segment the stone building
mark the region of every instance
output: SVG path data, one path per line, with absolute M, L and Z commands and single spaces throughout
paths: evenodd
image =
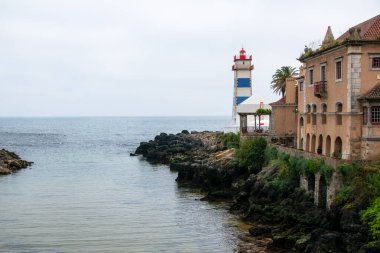
M 376 160 L 380 158 L 380 15 L 379 15 L 351 28 L 336 40 L 329 26 L 321 47 L 315 50 L 305 48 L 305 52 L 299 59 L 302 63 L 302 73 L 297 80 L 298 84 L 298 109 L 297 134 L 297 148 L 310 152 L 332 157 L 353 160 Z
M 297 112 L 297 94 L 298 96 L 297 87 L 297 83 L 295 79 L 291 78 L 287 78 L 286 83 L 285 96 L 279 100 L 275 102 L 269 104 L 272 109 L 270 130 L 272 136 L 282 143 L 288 146 L 296 146 Z

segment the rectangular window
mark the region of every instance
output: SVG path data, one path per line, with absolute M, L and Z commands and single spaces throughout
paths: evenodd
M 340 59 L 338 62 L 337 60 L 335 64 L 336 66 L 336 80 L 341 80 L 342 78 L 342 62 Z
M 373 58 L 372 59 L 372 68 L 380 68 L 380 57 L 375 57 Z
M 305 83 L 301 82 L 299 84 L 299 90 L 302 91 L 304 90 L 304 84 Z
M 363 107 L 363 124 L 366 125 L 367 125 L 368 121 L 368 107 Z
M 326 65 L 322 65 L 321 68 L 321 81 L 326 81 Z
M 317 116 L 314 112 L 312 115 L 312 125 L 316 125 L 317 117 Z
M 378 106 L 374 107 L 371 107 L 371 123 L 374 124 L 380 124 L 380 107 Z
M 313 77 L 314 72 L 313 69 L 309 69 L 309 83 L 311 86 L 314 82 L 314 75 Z

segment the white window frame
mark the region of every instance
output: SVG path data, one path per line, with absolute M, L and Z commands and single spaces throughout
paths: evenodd
M 335 82 L 341 82 L 343 78 L 343 57 L 339 57 L 341 58 L 336 58 L 335 61 L 335 66 L 334 71 L 335 69 L 334 73 L 335 71 Z M 339 80 L 337 77 L 337 63 L 340 62 L 340 74 L 341 76 Z
M 320 66 L 320 81 L 327 81 L 327 63 L 325 62 L 323 63 L 321 63 Z M 322 79 L 322 67 L 325 67 L 325 80 Z
M 380 54 L 370 54 L 369 57 L 369 69 L 372 70 L 380 70 L 380 66 L 379 68 L 373 68 L 373 59 L 376 58 L 380 58 Z
M 304 91 L 304 81 L 300 81 L 299 84 L 299 91 L 302 92 Z
M 315 76 L 314 67 L 309 67 L 308 70 L 308 84 L 309 86 L 313 86 L 315 81 Z M 311 79 L 310 71 L 314 72 L 313 73 L 312 77 L 314 78 Z

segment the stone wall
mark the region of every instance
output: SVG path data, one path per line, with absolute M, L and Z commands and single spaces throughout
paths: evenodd
M 317 154 L 306 152 L 302 150 L 295 149 L 276 145 L 270 144 L 269 145 L 278 149 L 279 151 L 284 152 L 292 156 L 304 157 L 304 159 L 319 158 L 323 159 L 327 165 L 331 166 L 334 170 L 332 175 L 330 179 L 326 180 L 320 173 L 315 173 L 314 187 L 309 187 L 309 183 L 307 175 L 300 175 L 300 187 L 306 191 L 311 191 L 308 189 L 314 189 L 314 192 L 310 192 L 314 197 L 314 204 L 323 208 L 330 209 L 330 208 L 343 184 L 342 175 L 337 169 L 338 165 L 348 161 L 334 159 L 329 157 L 325 157 Z M 321 198 L 321 194 L 323 194 L 324 198 Z
M 338 165 L 349 162 L 349 161 L 337 159 L 330 157 L 323 156 L 315 153 L 311 153 L 303 150 L 292 148 L 282 146 L 271 144 L 268 145 L 276 148 L 280 151 L 284 152 L 292 156 L 294 156 L 303 157 L 304 159 L 319 158 L 323 159 L 327 165 L 328 165 L 334 168 L 334 169 L 337 168 Z

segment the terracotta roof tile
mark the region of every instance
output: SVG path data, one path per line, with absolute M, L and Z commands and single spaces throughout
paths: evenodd
M 380 15 L 378 15 L 374 17 L 357 25 L 356 25 L 352 28 L 360 28 L 360 35 L 362 39 L 367 40 L 374 40 L 379 38 L 380 34 Z M 349 38 L 350 34 L 348 30 L 337 39 L 339 41 L 343 41 Z
M 283 97 L 277 101 L 269 104 L 270 105 L 282 105 L 286 103 L 286 96 Z
M 368 92 L 360 97 L 359 99 L 380 99 L 380 83 L 378 84 Z

